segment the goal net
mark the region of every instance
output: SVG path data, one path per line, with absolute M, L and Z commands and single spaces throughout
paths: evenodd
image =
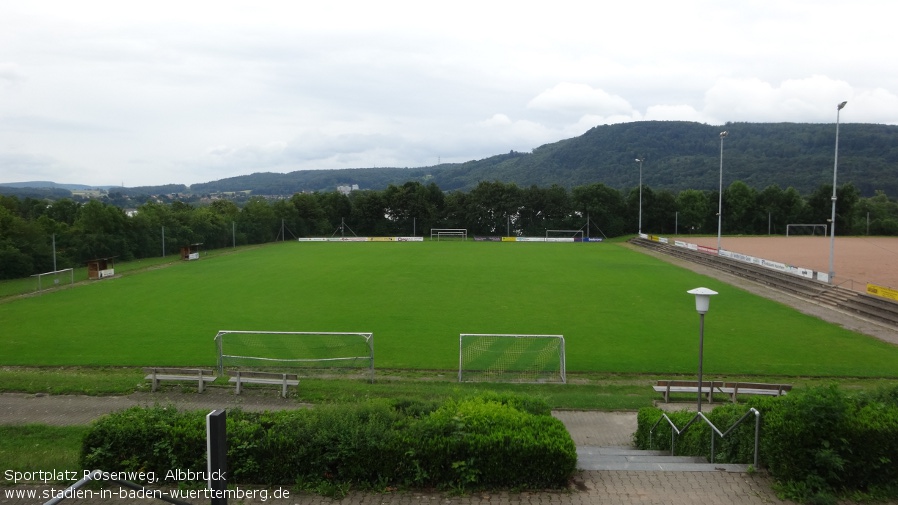
M 461 334 L 459 341 L 459 382 L 483 382 L 566 383 L 564 337 L 560 335 L 492 334 Z
M 218 369 L 220 376 L 227 369 L 257 370 L 299 373 L 307 376 L 341 374 L 368 374 L 370 381 L 374 380 L 374 360 L 373 333 L 250 331 L 234 331 L 222 330 L 215 337 L 218 359 Z
M 786 236 L 827 236 L 828 224 L 786 224 Z
M 431 240 L 437 239 L 437 241 L 449 239 L 459 239 L 466 241 L 467 239 L 468 233 L 467 229 L 455 228 L 431 228 Z
M 72 267 L 65 269 L 31 275 L 37 278 L 37 285 L 36 289 L 39 293 L 50 289 L 68 286 L 72 286 L 74 283 L 74 276 Z

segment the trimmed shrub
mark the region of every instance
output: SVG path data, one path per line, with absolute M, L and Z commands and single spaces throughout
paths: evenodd
M 753 397 L 744 404 L 730 404 L 719 406 L 706 415 L 720 430 L 725 430 L 753 407 L 761 413 L 760 462 L 776 480 L 778 489 L 789 498 L 801 502 L 819 502 L 834 501 L 833 495 L 850 495 L 857 492 L 894 497 L 898 488 L 898 387 L 892 386 L 851 398 L 834 386 L 826 386 L 797 391 L 782 397 Z M 754 448 L 754 421 L 747 420 L 724 439 L 716 438 L 715 461 L 745 463 L 752 460 Z M 638 425 L 634 440 L 638 448 L 670 450 L 670 426 L 664 421 L 657 425 L 652 441 L 649 437 L 649 430 L 663 413 L 660 409 L 647 408 L 639 410 Z M 704 422 L 692 425 L 676 442 L 676 454 L 710 456 L 710 430 Z M 667 413 L 680 429 L 696 415 L 693 411 Z
M 441 405 L 400 400 L 395 403 L 379 401 L 345 405 L 329 405 L 294 411 L 253 413 L 236 410 L 227 413 L 229 482 L 237 484 L 296 485 L 308 489 L 382 488 L 388 486 L 432 486 L 458 489 L 492 487 L 540 488 L 565 486 L 576 469 L 576 448 L 562 422 L 548 415 L 527 412 L 549 412 L 543 401 L 491 394 L 458 401 L 451 400 Z M 180 412 L 172 408 L 133 408 L 98 419 L 82 443 L 81 467 L 111 471 L 134 470 L 155 472 L 159 479 L 172 469 L 205 470 L 205 412 Z
M 520 487 L 527 488 L 564 487 L 576 468 L 576 447 L 562 422 L 548 415 L 532 415 L 512 407 L 507 403 L 498 403 L 492 395 L 459 401 L 450 400 L 421 423 L 413 434 L 411 459 L 414 466 L 422 469 L 427 479 L 416 484 L 449 485 L 454 488 L 483 487 Z

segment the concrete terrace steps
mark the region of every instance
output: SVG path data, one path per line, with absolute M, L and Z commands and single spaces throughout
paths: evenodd
M 706 459 L 701 457 L 679 456 L 670 456 L 669 452 L 642 450 L 625 447 L 607 447 L 577 446 L 577 453 L 578 457 L 577 468 L 581 470 L 606 471 L 653 471 L 676 472 L 715 472 L 748 473 L 750 465 L 744 464 L 734 464 L 708 463 Z
M 837 286 L 833 286 L 814 280 L 776 271 L 759 266 L 667 244 L 634 237 L 630 242 L 636 245 L 688 261 L 720 270 L 732 275 L 740 277 L 825 305 L 835 307 L 847 313 L 891 327 L 898 327 L 898 303 L 874 297 Z

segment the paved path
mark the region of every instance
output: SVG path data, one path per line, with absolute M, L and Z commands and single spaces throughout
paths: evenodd
M 482 493 L 460 496 L 436 492 L 351 493 L 340 500 L 304 493 L 290 493 L 290 498 L 274 498 L 275 488 L 255 490 L 270 493 L 265 501 L 260 495 L 253 499 L 231 500 L 232 504 L 302 504 L 438 505 L 523 504 L 556 505 L 591 504 L 654 504 L 685 505 L 698 503 L 748 505 L 792 502 L 779 500 L 771 489 L 771 480 L 764 474 L 711 472 L 592 471 L 579 471 L 569 490 L 550 492 L 508 492 Z M 131 395 L 110 397 L 58 396 L 10 393 L 0 394 L 0 424 L 40 423 L 54 425 L 71 425 L 86 424 L 105 413 L 137 405 L 168 405 L 199 410 L 240 407 L 246 410 L 271 410 L 304 407 L 294 401 L 279 398 L 276 392 L 256 391 L 237 397 L 230 388 L 211 388 L 202 394 L 186 392 L 135 393 Z M 557 411 L 553 414 L 566 424 L 577 446 L 600 446 L 629 447 L 636 424 L 636 415 L 632 412 Z M 0 505 L 20 505 L 42 503 L 47 499 L 9 496 L 16 492 L 45 492 L 50 488 L 39 486 L 0 486 Z M 130 500 L 96 496 L 88 498 L 64 500 L 64 505 L 115 505 L 140 502 L 163 503 L 157 500 Z M 191 499 L 191 503 L 209 503 L 208 499 Z M 5 471 L 0 461 L 0 480 Z

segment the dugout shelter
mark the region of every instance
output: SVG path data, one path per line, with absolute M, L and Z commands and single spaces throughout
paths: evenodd
M 196 244 L 185 245 L 180 248 L 180 256 L 182 260 L 196 260 L 200 258 L 200 247 L 203 243 L 194 243 Z
M 87 261 L 88 279 L 93 280 L 98 280 L 114 276 L 114 257 L 108 257 L 104 258 L 98 258 Z

